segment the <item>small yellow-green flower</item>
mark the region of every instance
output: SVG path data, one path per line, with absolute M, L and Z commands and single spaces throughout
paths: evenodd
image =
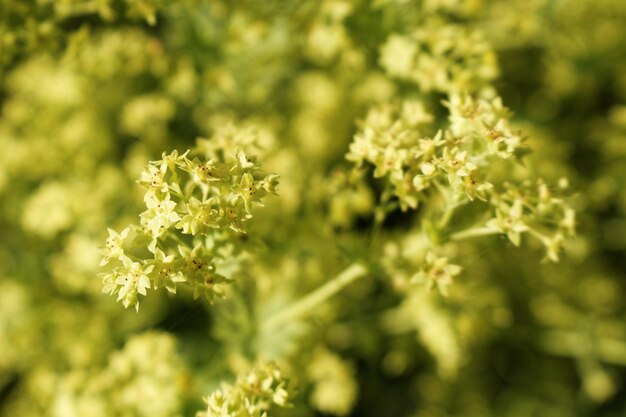
M 461 273 L 462 269 L 461 266 L 449 263 L 449 259 L 446 257 L 438 257 L 433 251 L 429 251 L 426 255 L 425 259 L 425 263 L 421 270 L 410 279 L 414 283 L 426 284 L 427 288 L 431 289 L 435 287 L 444 295 L 446 295 L 448 287 L 453 284 L 453 278 Z
M 118 234 L 114 229 L 108 228 L 109 237 L 106 239 L 105 247 L 102 252 L 104 256 L 101 262 L 100 261 L 100 266 L 104 266 L 112 259 L 120 259 L 124 254 L 123 244 L 128 235 L 130 228 L 128 227 Z

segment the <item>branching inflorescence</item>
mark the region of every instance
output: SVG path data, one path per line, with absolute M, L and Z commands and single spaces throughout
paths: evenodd
M 507 172 L 513 173 L 516 162 L 521 168 L 521 158 L 529 152 L 523 135 L 512 127 L 509 120 L 510 112 L 503 106 L 499 97 L 482 98 L 452 93 L 444 104 L 449 112 L 448 125 L 431 136 L 435 118 L 420 99 L 408 99 L 394 105 L 383 105 L 372 109 L 361 123 L 347 156 L 359 170 L 374 166 L 373 176 L 384 180 L 380 206 L 383 215 L 398 205 L 404 211 L 426 204 L 431 214 L 425 233 L 429 227 L 435 227 L 436 244 L 478 236 L 503 233 L 514 245 L 519 246 L 522 234 L 528 234 L 538 239 L 546 247 L 549 260 L 558 261 L 558 255 L 563 238 L 574 234 L 575 217 L 574 212 L 559 195 L 542 180 L 525 180 L 514 182 L 515 175 L 501 176 L 502 166 L 508 164 Z M 456 210 L 476 201 L 484 202 L 483 214 L 471 228 L 458 230 L 448 226 L 450 218 Z M 562 180 L 558 188 L 566 188 L 566 182 Z
M 204 296 L 209 302 L 224 295 L 225 287 L 233 278 L 220 270 L 220 265 L 231 262 L 238 249 L 232 242 L 235 237 L 246 232 L 246 223 L 252 216 L 253 207 L 262 206 L 265 195 L 276 193 L 277 176 L 265 174 L 254 157 L 236 144 L 213 140 L 199 140 L 197 150 L 179 155 L 176 150 L 169 154 L 164 153 L 161 160 L 151 162 L 142 173 L 139 182 L 146 190 L 144 197 L 146 210 L 140 214 L 140 223 L 128 226 L 119 233 L 110 229 L 101 265 L 112 264 L 112 271 L 102 274 L 105 292 L 115 296 L 126 307 L 134 306 L 138 310 L 138 295 L 146 295 L 148 289 L 164 288 L 174 294 L 178 284 L 183 283 L 192 288 L 194 297 Z

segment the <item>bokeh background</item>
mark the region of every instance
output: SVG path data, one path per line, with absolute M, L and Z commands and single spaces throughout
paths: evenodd
M 245 361 L 264 356 L 282 361 L 299 386 L 293 407 L 279 415 L 430 416 L 626 416 L 626 3 L 622 0 L 179 0 L 0 0 L 0 414 L 7 416 L 191 416 L 204 407 L 201 398 L 232 377 Z M 460 247 L 465 273 L 460 293 L 439 306 L 419 299 L 412 313 L 424 319 L 386 329 L 382 313 L 399 303 L 399 297 L 377 275 L 347 290 L 322 308 L 313 323 L 300 323 L 277 339 L 264 339 L 255 326 L 264 309 L 318 287 L 355 253 L 373 223 L 370 214 L 377 189 L 345 189 L 348 146 L 368 108 L 416 89 L 409 81 L 394 79 L 384 58 L 384 46 L 391 35 L 419 30 L 493 52 L 493 60 L 477 61 L 452 56 L 460 71 L 480 69 L 466 88 L 494 87 L 514 114 L 513 121 L 528 135 L 533 151 L 524 162 L 538 174 L 552 179 L 569 178 L 570 201 L 578 213 L 578 236 L 567 243 L 560 263 L 541 262 L 541 250 L 529 243 L 518 249 L 498 237 Z M 142 190 L 135 182 L 144 166 L 166 151 L 192 148 L 196 138 L 254 130 L 262 146 L 264 168 L 281 176 L 280 193 L 260 211 L 250 234 L 263 240 L 263 260 L 249 267 L 237 296 L 212 306 L 183 292 L 174 298 L 157 293 L 147 297 L 138 315 L 101 293 L 99 250 L 110 226 L 118 230 L 135 221 L 142 206 Z M 382 237 L 393 240 L 417 228 L 414 217 L 399 212 L 383 225 Z M 436 82 L 437 62 L 416 84 L 436 104 L 446 97 Z M 449 33 L 436 32 L 442 23 L 455 28 Z

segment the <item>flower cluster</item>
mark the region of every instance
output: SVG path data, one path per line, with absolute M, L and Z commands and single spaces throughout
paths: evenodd
M 176 340 L 171 335 L 164 333 L 148 332 L 131 337 L 121 350 L 115 351 L 109 356 L 107 366 L 102 369 L 94 369 L 90 371 L 77 371 L 61 376 L 58 381 L 53 381 L 59 394 L 50 408 L 54 411 L 47 415 L 79 416 L 84 415 L 99 417 L 122 415 L 173 417 L 177 415 L 184 396 L 186 371 L 184 363 L 177 351 Z
M 471 91 L 486 85 L 498 75 L 495 53 L 480 32 L 456 24 L 443 24 L 435 20 L 431 20 L 409 35 L 392 34 L 381 48 L 380 64 L 391 77 L 414 82 L 423 91 L 451 92 L 456 91 Z
M 554 262 L 558 262 L 564 239 L 575 235 L 576 220 L 575 211 L 542 180 L 536 182 L 526 181 L 520 185 L 506 184 L 504 192 L 493 195 L 491 203 L 494 208 L 494 217 L 487 221 L 486 227 L 507 235 L 508 239 L 516 246 L 520 245 L 522 233 L 527 233 L 540 241 L 547 251 L 547 258 Z M 564 187 L 567 184 L 560 184 Z
M 286 381 L 277 366 L 272 363 L 267 363 L 259 366 L 246 375 L 239 376 L 233 385 L 224 385 L 222 389 L 218 389 L 206 398 L 207 410 L 197 413 L 197 417 L 267 417 L 267 412 L 275 406 L 284 407 L 289 407 L 289 394 Z
M 509 120 L 511 113 L 502 103 L 501 97 L 481 98 L 476 98 L 466 94 L 451 94 L 449 101 L 445 102 L 446 106 L 449 110 L 450 131 L 455 138 L 464 142 L 468 142 L 477 139 L 481 145 L 479 149 L 484 150 L 490 155 L 504 159 L 512 159 L 522 157 L 528 150 L 525 145 L 525 139 L 521 132 L 514 130 L 510 124 Z
M 101 267 L 113 261 L 114 267 L 111 272 L 102 274 L 105 292 L 114 295 L 127 307 L 134 306 L 138 309 L 138 295 L 146 295 L 147 289 L 163 287 L 175 294 L 177 284 L 184 282 L 192 288 L 194 297 L 204 296 L 210 302 L 224 295 L 224 286 L 231 278 L 219 273 L 217 265 L 231 252 L 228 248 L 233 237 L 246 232 L 245 224 L 252 216 L 253 207 L 263 205 L 262 201 L 265 196 L 276 192 L 277 176 L 264 174 L 254 156 L 247 155 L 241 147 L 235 150 L 225 147 L 217 136 L 214 141 L 205 140 L 201 147 L 203 159 L 188 157 L 189 151 L 180 156 L 176 151 L 163 155 L 161 160 L 151 162 L 142 173 L 139 182 L 146 190 L 144 198 L 146 210 L 139 215 L 140 224 L 129 226 L 119 233 L 111 229 L 103 253 Z
M 546 246 L 549 259 L 556 261 L 563 238 L 574 234 L 575 212 L 558 194 L 564 190 L 553 190 L 541 179 L 534 186 L 529 182 L 513 183 L 499 177 L 502 164 L 509 164 L 507 170 L 512 171 L 512 161 L 517 161 L 528 152 L 523 135 L 513 129 L 509 121 L 510 113 L 497 97 L 486 98 L 452 94 L 444 104 L 449 110 L 449 126 L 428 137 L 425 132 L 435 119 L 422 102 L 408 99 L 398 105 L 383 105 L 370 110 L 354 138 L 346 157 L 360 169 L 368 163 L 374 166 L 373 176 L 385 178 L 386 190 L 381 194 L 383 204 L 396 198 L 402 210 L 414 209 L 421 203 L 437 204 L 430 191 L 435 190 L 440 193 L 443 201 L 434 212 L 441 213 L 437 223 L 444 227 L 454 209 L 478 199 L 488 204 L 486 216 L 490 219 L 482 229 L 474 229 L 472 233 L 486 234 L 505 233 L 516 246 L 520 244 L 520 233 L 529 232 Z M 465 232 L 447 230 L 444 234 L 458 238 L 468 236 Z
M 462 267 L 450 262 L 448 257 L 440 254 L 442 248 L 434 248 L 432 243 L 422 234 L 413 234 L 401 239 L 389 242 L 385 245 L 382 266 L 389 276 L 395 289 L 400 292 L 410 292 L 420 287 L 428 290 L 437 289 L 440 294 L 447 296 L 449 287 L 454 283 L 454 278 L 462 272 Z
M 429 168 L 422 164 L 434 156 L 435 148 L 445 143 L 440 134 L 433 138 L 427 138 L 423 132 L 428 125 L 433 121 L 433 117 L 426 109 L 422 102 L 416 100 L 404 101 L 401 105 L 382 105 L 369 111 L 365 120 L 361 122 L 361 127 L 351 144 L 347 159 L 355 163 L 357 167 L 362 167 L 366 161 L 375 166 L 374 177 L 387 177 L 394 194 L 398 197 L 403 210 L 416 207 L 423 196 L 421 192 L 428 186 L 424 183 L 418 185 L 414 180 L 424 173 L 423 167 L 428 173 Z
M 98 20 L 111 21 L 127 19 L 132 20 L 143 20 L 152 25 L 156 25 L 157 15 L 163 8 L 164 4 L 163 0 L 124 0 L 120 1 L 110 0 L 99 0 L 95 2 L 82 0 L 67 0 L 59 2 L 3 2 L 3 18 L 0 22 L 0 43 L 3 53 L 0 57 L 0 64 L 9 67 L 13 60 L 19 59 L 24 52 L 32 52 L 44 48 L 55 50 L 66 42 L 76 30 L 72 25 L 66 25 L 70 19 L 85 19 L 85 24 L 80 26 L 84 30 Z
M 435 287 L 445 296 L 455 276 L 461 272 L 461 266 L 450 263 L 446 257 L 435 255 L 444 251 L 443 245 L 468 238 L 504 233 L 515 246 L 520 246 L 521 235 L 526 233 L 535 238 L 547 249 L 547 259 L 558 262 L 564 238 L 574 236 L 575 212 L 561 196 L 566 185 L 563 181 L 558 188 L 551 188 L 542 179 L 516 181 L 520 169 L 517 163 L 528 152 L 523 135 L 510 125 L 510 112 L 502 104 L 499 97 L 485 93 L 476 97 L 451 93 L 443 104 L 448 110 L 448 124 L 443 126 L 432 136 L 427 133 L 436 122 L 434 111 L 430 112 L 422 101 L 411 98 L 395 104 L 383 104 L 371 109 L 363 120 L 346 157 L 360 173 L 369 166 L 373 166 L 373 176 L 383 181 L 379 210 L 386 215 L 398 205 L 404 212 L 421 204 L 426 207 L 420 212 L 423 239 L 409 255 L 387 246 L 394 254 L 386 253 L 382 261 L 393 281 L 399 288 L 406 288 L 411 283 L 425 284 L 428 289 Z M 463 209 L 470 213 L 468 225 L 453 221 Z
M 426 192 L 431 188 L 449 187 L 455 201 L 478 198 L 485 201 L 493 186 L 487 179 L 489 164 L 494 159 L 508 158 L 522 147 L 522 139 L 514 143 L 514 138 L 504 136 L 493 139 L 488 129 L 483 127 L 483 123 L 492 122 L 506 127 L 506 109 L 501 109 L 498 98 L 491 103 L 485 100 L 465 111 L 458 109 L 466 103 L 454 97 L 448 104 L 450 110 L 450 129 L 440 130 L 433 136 L 428 136 L 426 131 L 434 118 L 420 101 L 408 100 L 399 105 L 384 105 L 370 110 L 350 147 L 347 159 L 354 162 L 359 168 L 366 161 L 375 166 L 374 177 L 387 177 L 391 191 L 398 199 L 402 209 L 416 208 L 420 202 L 426 200 Z M 461 117 L 471 118 L 471 125 L 467 126 L 457 120 Z M 480 125 L 482 129 L 471 129 L 474 125 Z

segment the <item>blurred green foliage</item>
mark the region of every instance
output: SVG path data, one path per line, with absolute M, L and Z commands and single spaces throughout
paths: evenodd
M 244 415 L 465 416 L 624 416 L 626 405 L 626 133 L 626 2 L 617 0 L 0 0 L 0 405 L 1 416 L 183 416 Z M 212 236 L 182 198 L 167 223 L 190 248 L 197 244 L 218 261 L 212 266 L 228 283 L 213 304 L 193 297 L 198 285 L 162 292 L 146 268 L 139 313 L 102 294 L 101 261 L 109 227 L 118 231 L 152 217 L 140 179 L 147 162 L 190 149 L 200 158 L 185 165 L 190 173 L 212 157 L 229 168 L 237 164 L 237 148 L 255 156 L 264 173 L 279 175 L 278 196 L 267 195 L 246 224 Z M 218 194 L 234 205 L 259 178 L 232 176 Z M 157 243 L 143 242 L 139 256 L 151 263 Z M 172 241 L 158 257 L 178 253 Z M 186 212 L 192 226 L 175 226 Z M 136 306 L 137 291 L 124 305 Z

